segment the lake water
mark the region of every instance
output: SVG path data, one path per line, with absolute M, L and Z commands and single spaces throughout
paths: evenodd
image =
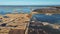
M 50 15 L 40 14 L 36 14 L 32 16 L 32 20 L 34 20 L 43 22 L 54 23 L 60 24 L 60 14 L 53 14 L 49 16 Z
M 21 12 L 28 13 L 29 14 L 32 10 L 37 9 L 46 8 L 50 8 L 48 7 L 35 7 L 25 6 L 27 7 L 23 6 L 22 7 L 20 6 L 0 6 L 0 14 L 4 14 L 2 15 L 9 13 L 7 14 L 14 12 L 14 11 L 20 13 Z

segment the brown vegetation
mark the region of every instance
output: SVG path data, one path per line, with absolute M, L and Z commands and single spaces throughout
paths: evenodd
M 33 10 L 33 12 L 44 13 L 60 13 L 60 8 L 56 8 L 51 7 L 47 8 L 44 8 Z

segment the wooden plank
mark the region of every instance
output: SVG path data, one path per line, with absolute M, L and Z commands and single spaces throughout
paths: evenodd
M 24 34 L 25 32 L 25 30 L 17 29 L 15 30 L 11 30 L 10 29 L 9 34 Z

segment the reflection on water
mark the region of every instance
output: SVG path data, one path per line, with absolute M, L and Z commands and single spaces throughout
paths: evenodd
M 43 22 L 55 23 L 60 24 L 60 14 L 53 14 L 49 16 L 50 15 L 40 14 L 35 14 L 34 16 L 33 14 L 32 21 L 34 19 L 35 20 Z

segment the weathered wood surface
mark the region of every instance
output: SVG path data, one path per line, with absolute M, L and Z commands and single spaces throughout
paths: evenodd
M 24 34 L 25 32 L 25 30 L 17 29 L 15 30 L 11 30 L 10 29 L 9 34 Z

